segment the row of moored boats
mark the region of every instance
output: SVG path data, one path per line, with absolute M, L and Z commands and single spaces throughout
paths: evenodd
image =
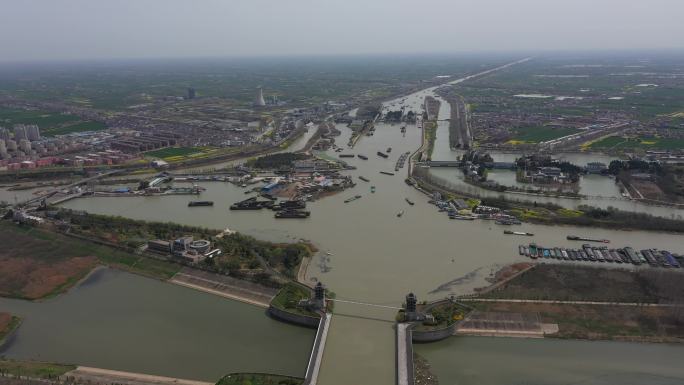
M 519 245 L 519 254 L 535 259 L 552 259 L 578 261 L 609 262 L 621 264 L 624 263 L 630 263 L 635 265 L 648 264 L 654 267 L 658 267 L 679 268 L 681 256 L 669 252 L 669 251 L 654 249 L 635 250 L 631 247 L 611 249 L 605 246 L 598 247 L 587 244 L 582 245 L 580 249 L 556 247 L 548 248 L 536 245 L 534 242 L 527 245 Z

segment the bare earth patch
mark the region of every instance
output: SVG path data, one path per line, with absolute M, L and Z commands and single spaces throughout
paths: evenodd
M 97 264 L 97 259 L 90 256 L 66 258 L 52 261 L 30 257 L 13 257 L 1 256 L 0 261 L 0 296 L 25 298 L 33 300 L 47 296 L 76 282 L 90 271 Z

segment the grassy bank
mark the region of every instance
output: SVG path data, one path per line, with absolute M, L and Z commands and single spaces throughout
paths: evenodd
M 289 283 L 284 286 L 272 300 L 271 305 L 277 308 L 291 313 L 313 317 L 320 317 L 317 313 L 309 311 L 298 306 L 299 300 L 308 299 L 311 297 L 311 291 L 302 286 L 293 283 Z
M 533 268 L 524 272 L 495 290 L 484 296 L 488 298 L 542 300 L 583 301 L 616 302 L 657 303 L 672 303 L 684 300 L 684 287 L 681 283 L 684 278 L 684 274 L 678 271 L 672 271 L 661 269 L 653 269 L 631 270 L 624 269 L 552 264 L 538 264 Z
M 0 347 L 4 342 L 5 338 L 11 334 L 21 323 L 21 319 L 8 313 L 0 313 Z
M 304 380 L 301 378 L 288 376 L 260 373 L 232 373 L 221 378 L 216 385 L 302 385 Z
M 229 272 L 234 275 L 240 275 L 242 270 L 253 270 L 262 267 L 260 257 L 272 268 L 285 276 L 293 278 L 303 257 L 311 255 L 312 251 L 308 245 L 301 243 L 273 243 L 258 240 L 252 237 L 237 233 L 227 235 L 221 238 L 216 237 L 218 230 L 172 223 L 152 222 L 136 220 L 126 218 L 84 213 L 61 209 L 55 217 L 70 223 L 72 232 L 85 236 L 135 249 L 144 245 L 148 240 L 155 239 L 171 240 L 184 236 L 192 236 L 196 239 L 205 239 L 212 240 L 214 247 L 222 250 L 222 254 L 212 259 L 207 259 L 204 263 L 206 268 L 221 273 Z M 139 261 L 144 266 L 159 268 L 151 265 L 154 261 Z
M 28 226 L 19 226 L 6 222 L 0 222 L 0 241 L 4 245 L 0 252 L 0 296 L 32 300 L 54 296 L 67 290 L 88 274 L 98 263 L 159 279 L 168 279 L 178 271 L 181 266 L 169 262 L 154 260 L 83 240 L 77 239 L 53 232 Z
M 558 333 L 546 336 L 556 338 L 598 340 L 618 340 L 648 342 L 684 342 L 684 318 L 681 313 L 668 308 L 642 307 L 637 306 L 629 307 L 623 306 L 519 303 L 468 302 L 475 308 L 481 311 L 521 313 L 538 313 L 541 317 L 542 322 L 558 324 L 559 329 Z
M 53 379 L 77 368 L 73 365 L 58 364 L 33 361 L 24 361 L 6 360 L 0 360 L 0 372 L 6 375 L 46 379 Z
M 481 297 L 492 299 L 505 299 L 647 303 L 681 303 L 684 299 L 684 287 L 681 283 L 684 275 L 678 271 L 631 270 L 550 264 L 539 264 L 534 268 L 525 272 Z M 480 311 L 524 313 L 539 313 L 543 322 L 559 324 L 559 333 L 552 336 L 560 338 L 627 340 L 657 342 L 684 342 L 684 307 L 625 306 L 569 304 L 492 302 L 467 302 Z

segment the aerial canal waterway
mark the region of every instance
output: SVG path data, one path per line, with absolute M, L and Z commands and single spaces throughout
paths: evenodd
M 543 245 L 566 246 L 576 245 L 564 239 L 569 233 L 610 239 L 615 246 L 654 247 L 681 252 L 684 236 L 637 231 L 625 231 L 525 224 L 515 229 L 535 233 L 534 237 L 522 238 L 503 234 L 503 228 L 488 221 L 453 221 L 429 204 L 426 197 L 405 183 L 406 167 L 393 176 L 383 175 L 379 171 L 393 171 L 396 158 L 403 152 L 415 150 L 420 144 L 420 131 L 413 125 L 408 126 L 405 138 L 400 131 L 400 125 L 378 124 L 374 136 L 362 138 L 354 149 L 343 153 L 365 154 L 370 159 L 348 158 L 348 162 L 358 169 L 350 172 L 357 180 L 356 188 L 310 203 L 311 217 L 304 220 L 275 220 L 271 211 L 229 211 L 227 206 L 245 197 L 244 188 L 221 182 L 201 183 L 207 189 L 200 198 L 215 201 L 214 207 L 188 208 L 189 197 L 179 196 L 126 198 L 104 197 L 78 199 L 64 203 L 64 207 L 92 212 L 156 221 L 171 221 L 220 229 L 228 227 L 266 240 L 291 241 L 303 238 L 314 241 L 321 251 L 308 268 L 307 280 L 320 279 L 335 292 L 338 298 L 391 306 L 400 306 L 406 293 L 414 291 L 420 300 L 470 292 L 474 288 L 487 285 L 485 278 L 505 264 L 527 260 L 517 255 L 517 245 L 522 242 L 536 242 Z M 342 315 L 333 317 L 320 376 L 322 385 L 353 383 L 361 377 L 374 384 L 391 384 L 394 380 L 393 311 L 352 304 L 338 303 L 335 310 Z M 373 154 L 392 146 L 391 156 L 388 160 Z M 338 125 L 343 134 L 337 141 L 345 144 L 350 129 Z M 342 201 L 357 194 L 363 198 L 349 203 Z M 500 339 L 500 344 L 515 344 L 517 340 Z M 457 352 L 443 350 L 445 360 Z M 360 174 L 370 179 L 368 183 L 358 180 Z M 407 197 L 416 203 L 411 207 L 404 201 Z M 622 349 L 621 345 L 614 345 L 615 355 Z M 530 376 L 534 375 L 537 366 L 530 366 Z M 370 185 L 376 186 L 376 193 L 370 193 Z M 406 211 L 400 219 L 396 215 L 400 210 Z
M 0 350 L 0 354 L 8 358 L 70 363 L 94 367 L 207 381 L 215 381 L 227 373 L 240 371 L 273 372 L 303 377 L 314 336 L 314 330 L 284 324 L 266 316 L 264 309 L 185 288 L 115 270 L 103 268 L 95 271 L 80 285 L 61 296 L 39 302 L 5 299 L 0 299 L 0 309 L 23 317 L 23 322 L 17 331 Z
M 526 260 L 518 255 L 517 244 L 531 242 L 552 246 L 571 246 L 565 235 L 574 234 L 610 239 L 615 247 L 630 246 L 637 248 L 655 247 L 683 252 L 684 236 L 658 233 L 525 224 L 515 229 L 536 234 L 525 238 L 504 235 L 502 228 L 489 221 L 453 221 L 427 202 L 428 198 L 405 183 L 406 167 L 392 175 L 382 175 L 380 171 L 393 172 L 397 156 L 420 147 L 421 133 L 415 125 L 408 125 L 405 136 L 400 131 L 401 125 L 377 124 L 374 136 L 362 137 L 354 149 L 347 149 L 342 153 L 367 155 L 368 159 L 345 158 L 356 170 L 347 172 L 357 180 L 356 187 L 309 204 L 312 217 L 301 220 L 275 220 L 271 211 L 228 211 L 228 205 L 245 198 L 244 188 L 221 182 L 200 183 L 207 188 L 200 199 L 215 201 L 214 207 L 187 208 L 188 197 L 180 196 L 120 198 L 96 197 L 77 199 L 64 203 L 64 207 L 101 214 L 120 215 L 137 219 L 175 222 L 221 229 L 227 227 L 262 239 L 276 241 L 311 240 L 322 250 L 308 267 L 306 278 L 310 281 L 322 280 L 342 300 L 356 301 L 392 307 L 401 306 L 405 294 L 413 290 L 420 300 L 442 298 L 452 294 L 463 294 L 488 284 L 486 278 L 503 265 Z M 457 383 L 468 376 L 470 366 L 488 372 L 474 377 L 472 384 L 510 384 L 511 376 L 524 372 L 525 383 L 561 384 L 553 378 L 553 367 L 567 368 L 563 360 L 570 356 L 581 357 L 594 346 L 602 348 L 603 375 L 621 375 L 626 365 L 620 361 L 628 349 L 641 349 L 642 344 L 592 342 L 572 343 L 556 340 L 533 342 L 523 340 L 455 337 L 432 347 L 428 345 L 418 348 L 430 361 L 443 384 Z M 354 383 L 381 385 L 394 384 L 395 357 L 394 350 L 393 309 L 346 303 L 336 303 L 319 379 L 321 385 L 346 385 Z M 648 345 L 650 360 L 640 361 L 638 356 L 630 357 L 634 371 L 653 376 L 660 375 L 660 365 L 650 364 L 659 357 L 684 356 L 684 346 Z M 427 91 L 420 92 L 394 101 L 418 110 Z M 542 365 L 535 362 L 539 354 L 533 346 L 547 346 L 560 355 L 546 354 Z M 578 365 L 577 375 L 593 376 L 596 372 L 587 359 L 587 365 Z M 351 131 L 343 125 L 337 125 L 343 135 L 336 140 L 341 145 L 347 143 Z M 680 365 L 669 365 L 669 376 L 684 376 Z M 377 151 L 385 151 L 389 147 L 393 147 L 388 160 L 375 155 Z M 511 364 L 489 357 L 511 357 Z M 231 319 L 223 322 L 227 328 L 240 322 Z M 347 204 L 343 200 L 361 194 L 361 198 Z M 236 341 L 226 349 L 236 349 L 242 345 Z M 474 352 L 472 362 L 461 359 Z M 272 363 L 268 363 L 269 371 L 279 370 Z M 250 370 L 254 366 L 246 365 L 237 370 Z M 329 152 L 325 156 L 338 157 L 339 153 Z M 413 206 L 406 204 L 405 197 L 415 202 Z M 362 182 L 357 176 L 365 176 L 370 182 Z M 443 136 L 438 136 L 438 144 L 447 139 Z M 456 173 L 455 168 L 444 171 Z

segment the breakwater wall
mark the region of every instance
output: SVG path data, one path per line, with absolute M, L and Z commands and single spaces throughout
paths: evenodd
M 302 326 L 313 328 L 319 328 L 320 318 L 298 314 L 286 311 L 278 308 L 271 305 L 268 309 L 269 315 L 278 320 Z

